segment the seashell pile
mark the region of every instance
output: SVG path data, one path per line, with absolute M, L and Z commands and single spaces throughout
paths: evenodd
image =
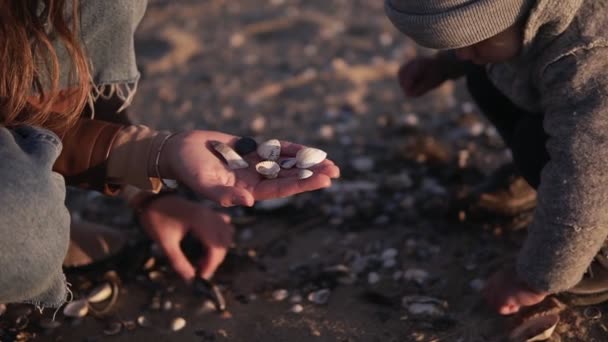
M 231 170 L 243 169 L 250 166 L 241 155 L 245 155 L 256 151 L 259 156 L 263 160 L 255 165 L 255 168 L 258 173 L 269 179 L 277 178 L 281 169 L 290 169 L 296 166 L 300 169 L 297 173 L 297 177 L 301 180 L 309 178 L 315 173 L 307 169 L 324 161 L 327 157 L 327 153 L 319 149 L 308 147 L 302 148 L 297 154 L 295 158 L 287 157 L 281 159 L 281 142 L 276 139 L 268 140 L 258 145 L 254 139 L 249 137 L 245 137 L 238 140 L 235 144 L 234 149 L 226 144 L 218 141 L 210 141 L 211 147 L 223 157 Z

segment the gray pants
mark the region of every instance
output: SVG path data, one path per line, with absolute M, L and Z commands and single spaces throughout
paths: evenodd
M 65 302 L 67 291 L 66 282 L 62 267 L 62 263 L 67 252 L 69 242 L 70 216 L 65 204 L 65 184 L 62 176 L 52 171 L 52 167 L 62 148 L 60 139 L 50 131 L 29 126 L 23 126 L 15 129 L 0 128 L 0 303 L 30 303 L 42 307 L 57 307 Z

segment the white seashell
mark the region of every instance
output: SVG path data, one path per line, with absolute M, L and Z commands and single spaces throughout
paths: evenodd
M 382 259 L 384 260 L 389 259 L 393 259 L 397 257 L 398 253 L 397 249 L 393 248 L 389 248 L 385 250 L 384 250 L 381 256 Z
M 296 164 L 297 163 L 297 159 L 295 158 L 286 158 L 288 159 L 283 159 L 278 162 L 281 168 L 285 169 L 289 169 L 293 168 Z
M 279 164 L 273 161 L 263 161 L 257 164 L 256 167 L 256 171 L 260 174 L 264 175 L 267 179 L 272 179 L 277 177 L 279 172 L 280 172 L 280 168 Z
M 370 272 L 368 275 L 368 283 L 372 285 L 376 284 L 377 283 L 380 281 L 380 276 L 375 272 Z
M 277 289 L 279 290 L 275 290 L 272 294 L 273 299 L 276 301 L 282 301 L 286 299 L 289 295 L 288 291 L 284 289 Z
M 524 342 L 544 341 L 549 339 L 552 335 L 560 319 L 558 314 L 548 314 L 550 315 L 545 315 L 534 317 L 526 321 L 513 330 L 509 337 L 509 341 L 517 342 L 526 341 Z
M 149 320 L 146 316 L 140 315 L 142 316 L 137 317 L 137 324 L 141 327 L 147 327 L 151 326 L 151 324 Z
M 77 318 L 83 317 L 87 315 L 89 307 L 88 306 L 88 302 L 85 298 L 80 300 L 76 300 L 71 302 L 66 305 L 63 311 L 64 315 L 68 317 Z
M 298 168 L 302 168 L 304 169 L 309 168 L 318 164 L 325 160 L 327 156 L 327 153 L 319 149 L 309 147 L 305 147 L 298 151 L 296 156 L 297 162 L 296 164 Z
M 322 305 L 327 304 L 328 301 L 331 293 L 332 292 L 328 289 L 323 289 L 313 292 L 311 292 L 307 297 L 309 301 L 318 305 Z
M 429 273 L 425 270 L 421 269 L 413 268 L 405 271 L 403 277 L 405 281 L 412 281 L 420 285 L 424 284 L 429 278 L 430 277 Z
M 257 147 L 257 152 L 259 156 L 265 160 L 275 161 L 279 159 L 281 151 L 281 145 L 279 140 L 275 139 L 271 139 L 261 144 Z
M 290 310 L 293 313 L 301 313 L 304 309 L 302 305 L 300 304 L 296 304 L 292 306 Z
M 436 317 L 445 315 L 445 309 L 448 307 L 446 302 L 432 297 L 422 296 L 412 295 L 414 296 L 406 296 L 402 298 L 402 306 L 407 308 L 408 312 L 413 315 L 434 316 Z
M 171 330 L 175 332 L 180 330 L 184 328 L 186 325 L 186 321 L 184 318 L 178 317 L 171 322 Z
M 310 170 L 306 169 L 302 169 L 298 171 L 298 179 L 303 180 L 312 177 L 314 173 Z
M 102 302 L 108 299 L 112 294 L 112 288 L 110 284 L 108 283 L 103 283 L 105 284 L 99 286 L 92 290 L 88 297 L 88 301 L 92 303 L 97 303 Z
M 214 150 L 221 154 L 227 163 L 229 168 L 232 170 L 247 168 L 249 165 L 240 155 L 229 146 L 223 143 L 217 141 L 213 141 L 210 143 Z

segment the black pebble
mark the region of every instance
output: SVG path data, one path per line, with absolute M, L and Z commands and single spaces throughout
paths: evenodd
M 257 143 L 253 138 L 249 137 L 245 137 L 238 140 L 235 145 L 235 150 L 238 154 L 242 155 L 246 155 L 257 150 Z

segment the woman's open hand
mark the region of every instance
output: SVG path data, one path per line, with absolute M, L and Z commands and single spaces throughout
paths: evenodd
M 255 165 L 262 160 L 255 152 L 242 157 L 249 163 L 249 167 L 243 169 L 233 170 L 229 169 L 223 158 L 216 153 L 210 145 L 210 141 L 218 141 L 233 146 L 239 137 L 219 132 L 198 130 L 180 133 L 168 140 L 161 154 L 160 161 L 161 174 L 166 178 L 173 178 L 184 184 L 192 190 L 224 206 L 232 206 L 236 205 L 251 206 L 258 200 L 263 200 L 290 196 L 296 194 L 319 189 L 329 187 L 333 178 L 339 177 L 340 170 L 332 161 L 326 160 L 310 169 L 315 173 L 312 177 L 302 180 L 298 179 L 296 169 L 281 171 L 277 179 L 266 179 L 255 170 Z M 297 151 L 304 147 L 300 145 L 287 142 L 281 142 L 281 157 L 295 157 Z

